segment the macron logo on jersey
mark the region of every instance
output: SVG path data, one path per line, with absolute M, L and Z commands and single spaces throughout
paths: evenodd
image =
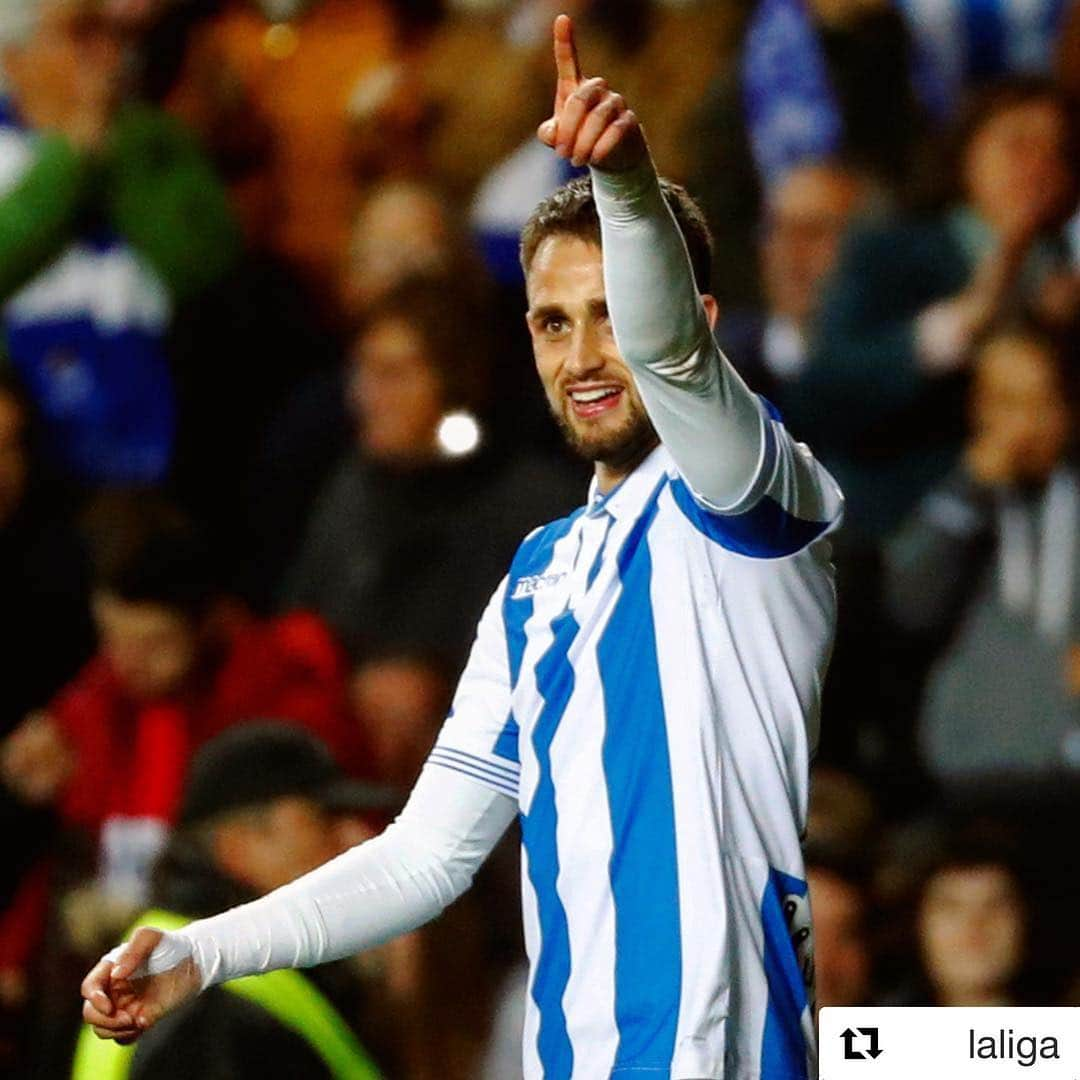
M 555 586 L 567 576 L 565 572 L 530 575 L 520 578 L 516 583 L 511 599 L 515 600 L 528 598 L 541 591 Z

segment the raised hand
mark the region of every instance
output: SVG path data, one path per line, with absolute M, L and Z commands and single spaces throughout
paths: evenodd
M 141 928 L 115 958 L 105 957 L 91 970 L 82 983 L 83 1017 L 99 1038 L 113 1039 L 122 1044 L 131 1043 L 164 1015 L 198 994 L 201 987 L 200 974 L 188 949 L 171 936 L 150 928 Z M 160 973 L 146 974 L 149 959 L 157 948 L 153 968 Z
M 0 777 L 11 792 L 23 801 L 33 805 L 45 805 L 54 801 L 75 769 L 76 761 L 74 752 L 56 722 L 44 711 L 30 714 L 0 745 Z
M 556 90 L 552 117 L 542 123 L 537 130 L 538 139 L 577 166 L 587 165 L 612 171 L 631 169 L 646 159 L 648 151 L 639 121 L 620 94 L 611 91 L 603 78 L 583 79 L 577 57 L 572 20 L 567 15 L 558 15 L 553 30 L 556 71 Z

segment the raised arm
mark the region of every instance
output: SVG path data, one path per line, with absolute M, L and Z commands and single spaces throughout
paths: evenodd
M 168 934 L 146 928 L 101 960 L 83 982 L 84 1017 L 101 1037 L 127 1042 L 207 986 L 284 967 L 308 967 L 351 955 L 427 923 L 470 886 L 473 876 L 516 815 L 516 752 L 507 757 L 503 735 L 509 711 L 509 673 L 501 611 L 505 581 L 488 606 L 455 698 L 454 709 L 404 810 L 385 833 L 260 899 Z
M 722 512 L 742 510 L 760 494 L 769 477 L 762 478 L 769 420 L 759 400 L 746 387 L 714 343 L 705 304 L 697 288 L 686 245 L 664 197 L 639 122 L 620 95 L 610 92 L 602 79 L 584 79 L 579 69 L 570 19 L 561 15 L 553 27 L 557 77 L 554 116 L 539 127 L 538 138 L 575 163 L 590 165 L 601 226 L 607 304 L 620 353 L 633 372 L 650 418 L 693 492 L 712 509 Z
M 651 421 L 694 493 L 714 510 L 726 512 L 744 509 L 764 488 L 757 482 L 764 466 L 767 417 L 760 400 L 749 390 L 718 348 L 701 298 L 698 294 L 685 244 L 663 196 L 650 159 L 634 169 L 617 173 L 593 169 L 593 184 L 601 223 L 607 302 L 618 347 L 633 372 Z

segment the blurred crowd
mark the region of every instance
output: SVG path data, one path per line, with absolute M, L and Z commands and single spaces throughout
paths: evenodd
M 79 978 L 149 907 L 195 918 L 277 887 L 383 828 L 415 778 L 444 716 L 477 619 L 521 537 L 583 502 L 589 470 L 565 452 L 534 379 L 516 237 L 535 204 L 575 172 L 532 137 L 551 105 L 550 23 L 560 9 L 575 16 L 587 70 L 602 72 L 642 117 L 659 170 L 685 184 L 706 209 L 716 237 L 717 338 L 730 360 L 835 474 L 847 497 L 846 527 L 837 544 L 841 621 L 824 705 L 807 840 L 819 1004 L 1080 1004 L 1080 955 L 1068 918 L 1080 896 L 1067 830 L 1080 811 L 1080 474 L 1075 435 L 1080 336 L 1080 2 L 1039 0 L 0 0 L 0 633 L 4 641 L 0 685 L 0 1073 L 17 1077 L 94 1077 L 76 1052 Z M 522 980 L 515 838 L 509 836 L 470 895 L 433 926 L 310 977 L 344 1025 L 333 1047 L 298 1038 L 256 1002 L 218 991 L 133 1059 L 132 1076 L 331 1076 L 511 1080 L 518 1074 Z M 307 985 L 281 987 L 279 1000 L 301 1001 Z

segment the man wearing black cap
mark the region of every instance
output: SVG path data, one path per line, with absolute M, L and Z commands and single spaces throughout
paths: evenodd
M 289 882 L 340 854 L 334 815 L 391 808 L 394 793 L 345 778 L 324 745 L 298 727 L 273 722 L 240 725 L 206 744 L 193 761 L 185 789 L 178 824 L 156 870 L 153 890 L 156 903 L 136 924 L 179 927 L 193 918 L 210 916 Z M 174 1014 L 136 1047 L 102 1042 L 84 1029 L 76 1054 L 71 1080 L 188 1080 L 192 1077 L 273 1080 L 293 1080 L 297 1077 L 374 1080 L 382 1075 L 324 992 L 357 998 L 355 982 L 338 966 L 315 973 L 278 972 L 226 984 Z

